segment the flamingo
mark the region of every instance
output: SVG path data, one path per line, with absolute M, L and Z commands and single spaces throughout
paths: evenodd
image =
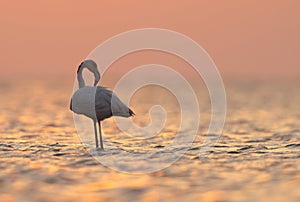
M 82 114 L 92 119 L 94 124 L 95 140 L 96 146 L 96 150 L 99 146 L 97 134 L 97 122 L 99 127 L 100 145 L 102 150 L 104 150 L 102 136 L 101 125 L 101 121 L 110 117 L 115 116 L 125 117 L 127 118 L 135 115 L 135 113 L 127 106 L 111 91 L 104 87 L 98 86 L 97 85 L 101 77 L 96 64 L 93 60 L 84 60 L 79 66 L 77 72 L 77 80 L 79 85 L 79 89 L 74 93 L 71 99 L 70 106 L 70 110 L 77 114 Z M 82 74 L 84 67 L 94 74 L 94 86 L 86 86 Z

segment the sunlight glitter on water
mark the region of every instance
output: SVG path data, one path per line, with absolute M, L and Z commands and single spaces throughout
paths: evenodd
M 215 201 L 222 200 L 226 201 L 280 200 L 297 201 L 299 197 L 300 178 L 299 174 L 300 166 L 300 141 L 299 108 L 300 94 L 297 87 L 291 85 L 288 89 L 275 87 L 269 84 L 253 85 L 251 89 L 241 85 L 235 86 L 231 85 L 227 86 L 228 96 L 228 109 L 227 120 L 223 135 L 206 158 L 199 158 L 198 151 L 202 144 L 202 137 L 214 138 L 213 134 L 206 134 L 206 125 L 209 120 L 209 111 L 205 103 L 201 103 L 202 110 L 200 132 L 190 149 L 173 165 L 165 169 L 150 174 L 136 175 L 120 173 L 99 164 L 82 145 L 75 129 L 71 113 L 68 108 L 71 91 L 68 87 L 58 88 L 45 84 L 27 84 L 16 88 L 14 84 L 10 84 L 10 90 L 0 89 L 1 93 L 7 95 L 1 97 L 1 105 L 0 165 L 1 169 L 0 178 L 0 198 L 5 201 L 45 201 L 53 199 L 61 201 L 85 201 L 89 200 L 104 201 L 112 200 L 117 201 Z M 149 140 L 136 140 L 131 136 L 122 135 L 111 120 L 103 121 L 103 128 L 106 140 L 117 145 L 120 149 L 136 152 L 151 152 L 162 149 L 172 141 L 176 134 L 178 118 L 170 106 L 169 111 L 172 116 L 167 122 L 161 134 Z M 140 115 L 134 118 L 134 122 L 143 126 L 150 122 L 147 112 L 149 106 L 138 106 L 139 101 L 137 96 L 130 104 Z M 160 154 L 154 154 L 151 158 L 161 158 Z M 137 162 L 131 162 L 137 166 L 143 166 Z M 91 144 L 94 144 L 92 135 Z

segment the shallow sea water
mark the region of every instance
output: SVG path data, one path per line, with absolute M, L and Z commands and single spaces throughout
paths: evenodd
M 2 82 L 0 86 L 1 99 L 0 118 L 1 129 L 0 134 L 0 201 L 187 201 L 300 201 L 300 96 L 299 85 L 284 83 L 282 85 L 258 82 L 225 85 L 227 93 L 228 105 L 226 122 L 223 134 L 213 148 L 204 158 L 199 158 L 199 148 L 201 148 L 201 138 L 215 138 L 215 134 L 205 134 L 209 118 L 209 105 L 202 103 L 201 124 L 196 140 L 189 149 L 180 159 L 170 166 L 156 172 L 145 174 L 134 174 L 118 172 L 99 164 L 82 145 L 75 128 L 72 114 L 69 109 L 69 100 L 72 93 L 72 86 L 60 86 L 39 81 L 17 86 L 8 82 Z M 179 121 L 176 103 L 171 104 L 162 102 L 167 98 L 162 98 L 160 104 L 164 105 L 170 115 L 165 128 L 160 136 L 151 139 L 134 141 L 132 137 L 123 136 L 111 120 L 104 121 L 102 125 L 105 139 L 118 145 L 119 150 L 108 157 L 103 151 L 98 154 L 105 158 L 114 159 L 114 154 L 120 154 L 125 150 L 133 153 L 154 152 L 152 158 L 163 158 L 164 154 L 156 151 L 162 149 L 172 141 Z M 146 103 L 142 94 L 129 103 L 138 115 L 132 120 L 141 126 L 147 125 L 149 118 L 147 112 L 151 103 Z M 139 168 L 147 165 L 147 161 L 136 162 L 129 158 L 125 160 Z M 173 150 L 185 149 L 185 145 L 180 145 Z M 106 150 L 111 151 L 107 144 Z

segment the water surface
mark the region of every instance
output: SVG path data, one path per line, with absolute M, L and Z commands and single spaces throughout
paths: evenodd
M 32 82 L 17 86 L 9 82 L 2 82 L 0 89 L 1 94 L 0 119 L 1 128 L 0 141 L 0 201 L 187 201 L 300 201 L 300 121 L 300 93 L 297 86 L 286 83 L 282 85 L 269 83 L 231 84 L 226 85 L 228 100 L 228 110 L 226 123 L 223 134 L 212 150 L 208 152 L 206 158 L 199 158 L 198 151 L 201 145 L 203 137 L 214 138 L 214 134 L 206 134 L 207 126 L 209 119 L 209 103 L 204 95 L 201 105 L 201 124 L 196 140 L 186 153 L 173 165 L 165 169 L 153 173 L 137 175 L 119 172 L 101 165 L 89 153 L 81 143 L 74 126 L 72 114 L 69 110 L 69 101 L 72 91 L 72 87 L 49 84 L 42 82 Z M 103 127 L 105 139 L 115 143 L 123 150 L 134 152 L 152 152 L 163 148 L 171 142 L 176 133 L 180 114 L 175 101 L 163 102 L 167 100 L 173 100 L 172 95 L 163 94 L 169 98 L 163 97 L 157 100 L 167 109 L 169 118 L 166 123 L 166 127 L 159 136 L 145 141 L 133 140 L 134 137 L 123 136 L 111 120 L 103 121 Z M 138 124 L 142 126 L 149 122 L 148 110 L 150 105 L 142 92 L 130 104 L 139 116 L 132 119 Z M 153 158 L 163 158 L 164 154 L 157 152 Z M 138 167 L 146 165 L 139 162 L 131 162 Z M 180 145 L 173 150 L 183 149 L 186 145 Z M 185 135 L 190 135 L 188 130 Z

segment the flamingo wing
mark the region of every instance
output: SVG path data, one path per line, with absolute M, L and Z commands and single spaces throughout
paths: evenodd
M 101 121 L 112 116 L 130 117 L 134 115 L 134 112 L 130 109 L 111 91 L 103 87 L 98 86 L 96 91 L 95 102 L 95 109 L 97 117 L 98 120 Z

